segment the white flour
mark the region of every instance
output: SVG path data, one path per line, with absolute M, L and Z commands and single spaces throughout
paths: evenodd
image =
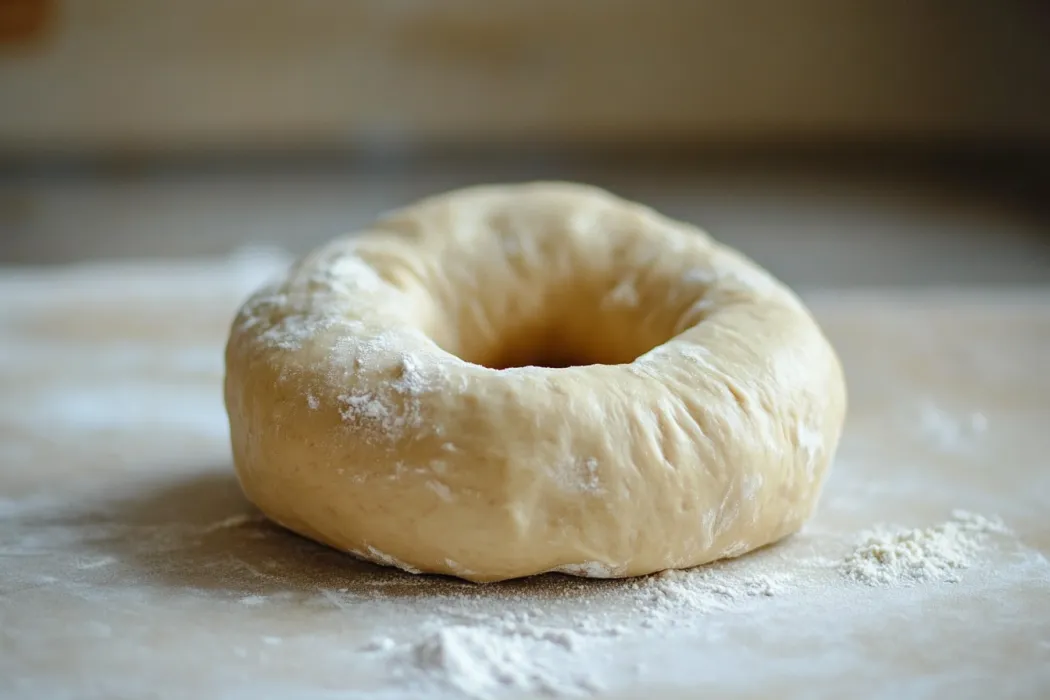
M 552 478 L 559 488 L 571 493 L 576 493 L 598 495 L 604 492 L 599 473 L 599 463 L 594 457 L 579 458 L 560 465 L 554 465 L 550 472 Z
M 1009 532 L 1001 521 L 956 509 L 948 521 L 933 527 L 915 529 L 893 530 L 883 527 L 862 534 L 856 547 L 841 565 L 841 571 L 848 578 L 871 585 L 904 584 L 933 581 L 958 581 L 958 571 L 969 567 L 985 545 L 988 535 L 992 533 L 1005 534 Z
M 373 440 L 395 441 L 402 437 L 407 430 L 420 428 L 423 424 L 421 395 L 429 386 L 420 371 L 416 362 L 410 356 L 402 355 L 399 359 L 399 366 L 393 369 L 397 376 L 389 381 L 378 383 L 374 390 L 353 392 L 337 397 L 342 406 L 340 414 L 345 423 L 359 429 L 366 438 Z
M 716 569 L 700 569 L 688 571 L 669 571 L 639 580 L 613 582 L 610 590 L 595 589 L 587 606 L 557 620 L 556 627 L 542 618 L 549 617 L 542 609 L 494 612 L 468 597 L 440 606 L 438 618 L 423 627 L 418 640 L 399 645 L 387 637 L 376 637 L 362 648 L 390 666 L 391 676 L 414 688 L 437 687 L 451 689 L 471 698 L 496 697 L 510 692 L 559 697 L 589 695 L 603 687 L 597 674 L 582 663 L 566 662 L 577 653 L 591 653 L 618 638 L 639 638 L 672 628 L 690 627 L 703 624 L 704 614 L 729 610 L 750 600 L 778 595 L 789 589 L 791 576 L 747 575 Z M 587 609 L 595 600 L 621 610 L 619 615 L 592 614 Z
M 602 302 L 603 308 L 610 307 L 626 307 L 633 308 L 638 306 L 640 302 L 640 298 L 633 278 L 629 278 L 622 281 L 607 294 Z
M 622 570 L 618 570 L 600 562 L 590 561 L 580 563 L 563 565 L 550 570 L 553 572 L 589 578 L 601 579 L 614 578 L 622 574 Z
M 456 625 L 431 630 L 419 643 L 411 645 L 407 662 L 437 681 L 474 698 L 485 698 L 498 691 L 513 690 L 551 695 L 559 695 L 595 689 L 596 683 L 586 676 L 564 679 L 536 659 L 538 647 L 556 645 L 571 651 L 572 632 L 549 637 L 533 631 L 517 633 Z

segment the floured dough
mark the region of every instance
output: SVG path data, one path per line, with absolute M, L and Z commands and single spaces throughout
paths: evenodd
M 770 275 L 739 254 L 712 241 L 700 230 L 588 186 L 542 183 L 473 188 L 431 198 L 381 220 L 365 232 L 336 240 L 301 260 L 283 281 L 252 296 L 234 322 L 227 350 L 226 398 L 236 469 L 247 496 L 271 518 L 291 530 L 374 562 L 486 582 L 552 571 L 595 577 L 632 576 L 737 556 L 795 532 L 812 511 L 840 436 L 846 405 L 843 373 L 833 350 L 801 302 Z

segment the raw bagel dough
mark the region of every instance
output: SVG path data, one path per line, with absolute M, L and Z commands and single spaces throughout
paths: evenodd
M 283 281 L 252 296 L 234 321 L 227 349 L 225 395 L 237 472 L 246 495 L 269 517 L 291 530 L 368 560 L 405 569 L 492 581 L 551 571 L 598 577 L 633 576 L 740 555 L 797 531 L 813 509 L 843 426 L 846 399 L 842 369 L 833 350 L 799 299 L 755 264 L 688 225 L 582 184 L 539 184 L 476 187 L 431 198 L 387 217 L 362 234 L 340 238 L 305 257 Z

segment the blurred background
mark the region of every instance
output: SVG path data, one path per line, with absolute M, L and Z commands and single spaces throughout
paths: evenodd
M 468 184 L 543 179 L 586 180 L 700 225 L 800 288 L 948 285 L 1036 285 L 1050 283 L 1050 2 L 935 0 L 448 0 L 178 0 L 0 0 L 0 265 L 50 265 L 92 260 L 226 255 L 249 247 L 277 247 L 296 254 L 423 195 Z

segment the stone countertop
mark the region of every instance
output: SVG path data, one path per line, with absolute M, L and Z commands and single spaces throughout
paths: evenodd
M 225 326 L 242 297 L 286 262 L 277 255 L 244 254 L 219 261 L 110 263 L 48 269 L 6 268 L 0 280 L 0 322 L 0 698 L 156 697 L 286 698 L 527 697 L 542 693 L 606 698 L 715 696 L 720 697 L 1046 697 L 1050 690 L 1050 433 L 1050 374 L 1050 292 L 1046 289 L 810 293 L 806 297 L 844 359 L 852 403 L 846 432 L 818 514 L 801 534 L 759 552 L 681 577 L 622 582 L 592 581 L 554 575 L 486 587 L 378 568 L 291 535 L 263 521 L 241 496 L 232 471 L 220 387 Z M 841 567 L 860 533 L 881 523 L 891 528 L 944 527 L 956 508 L 1003 521 L 1009 532 L 989 532 L 950 569 L 920 582 L 870 585 L 844 577 Z

